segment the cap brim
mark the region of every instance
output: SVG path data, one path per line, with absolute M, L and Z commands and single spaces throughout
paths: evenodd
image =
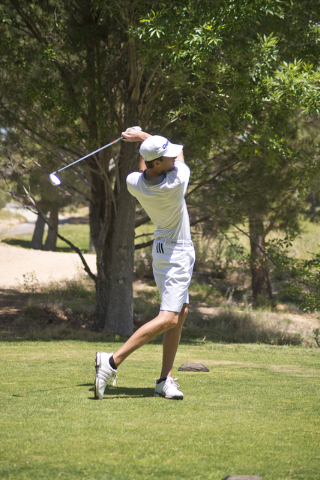
M 183 149 L 183 145 L 174 144 L 170 143 L 165 151 L 164 150 L 163 156 L 167 157 L 171 157 L 175 158 L 176 157 L 181 153 Z

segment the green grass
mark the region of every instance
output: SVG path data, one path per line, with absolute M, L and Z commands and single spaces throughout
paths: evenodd
M 188 361 L 203 362 L 211 373 L 175 372 L 186 398 L 182 401 L 169 401 L 153 396 L 154 383 L 159 374 L 161 355 L 161 345 L 148 345 L 134 353 L 119 369 L 118 387 L 110 387 L 102 402 L 93 399 L 94 351 L 102 349 L 115 350 L 120 344 L 98 344 L 65 341 L 61 342 L 10 342 L 1 344 L 1 437 L 3 446 L 0 465 L 0 476 L 4 479 L 121 479 L 205 479 L 220 480 L 227 475 L 259 475 L 265 480 L 319 479 L 320 418 L 319 413 L 320 380 L 319 376 L 320 350 L 291 347 L 277 347 L 257 345 L 228 345 L 204 343 L 195 346 L 181 345 L 175 363 L 176 368 Z
M 26 218 L 19 214 L 15 213 L 5 210 L 0 209 L 0 220 L 9 220 L 16 219 L 20 220 L 21 223 L 25 223 L 26 222 Z
M 59 225 L 58 233 L 59 233 L 76 246 L 83 252 L 87 253 L 89 249 L 89 224 L 83 224 L 71 224 Z M 5 233 L 2 237 L 1 241 L 10 245 L 17 246 L 24 248 L 30 248 L 31 238 L 32 240 L 32 234 L 25 234 L 15 235 L 12 237 L 8 237 Z M 138 228 L 135 235 L 138 236 L 147 233 L 149 235 L 138 238 L 135 242 L 137 244 L 147 242 L 153 238 L 154 226 L 147 224 Z M 73 250 L 64 242 L 58 238 L 57 243 L 56 251 L 63 252 L 73 252 Z M 21 218 L 25 220 L 21 215 L 13 214 L 13 213 L 0 210 L 0 220 L 3 219 Z M 47 233 L 45 232 L 43 240 L 44 245 Z
M 316 222 L 304 221 L 300 221 L 301 234 L 295 239 L 291 248 L 292 255 L 296 258 L 305 259 L 310 259 L 312 254 L 319 253 L 320 241 L 320 224 Z
M 87 253 L 89 249 L 89 224 L 71 224 L 69 225 L 63 225 L 59 226 L 58 232 L 63 236 L 70 241 L 82 251 Z M 24 248 L 30 248 L 31 238 L 32 240 L 32 234 L 25 234 L 21 235 L 16 235 L 13 237 L 4 237 L 1 241 L 10 245 L 17 246 Z M 56 251 L 61 252 L 73 252 L 73 250 L 64 242 L 58 238 L 57 241 Z M 45 233 L 43 243 L 44 244 L 46 237 L 46 231 Z

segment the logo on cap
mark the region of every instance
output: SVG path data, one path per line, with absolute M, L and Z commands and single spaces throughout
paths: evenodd
M 166 149 L 169 143 L 169 140 L 167 140 L 167 141 L 162 147 L 162 149 Z

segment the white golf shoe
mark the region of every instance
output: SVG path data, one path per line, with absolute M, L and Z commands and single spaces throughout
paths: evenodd
M 168 377 L 165 381 L 163 381 L 158 384 L 156 384 L 154 396 L 161 396 L 165 398 L 170 399 L 182 400 L 183 398 L 183 393 L 177 388 L 181 386 L 174 381 L 178 379 L 173 379 L 172 377 Z
M 95 398 L 102 399 L 104 395 L 105 390 L 111 379 L 114 378 L 113 382 L 113 386 L 115 386 L 117 377 L 117 371 L 112 368 L 109 363 L 109 359 L 112 355 L 112 353 L 98 352 L 96 353 L 95 362 L 96 374 L 94 384 L 94 388 Z

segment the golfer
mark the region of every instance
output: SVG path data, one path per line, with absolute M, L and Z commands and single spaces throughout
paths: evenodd
M 117 376 L 117 369 L 130 354 L 164 332 L 162 368 L 160 376 L 155 385 L 155 396 L 161 396 L 170 399 L 183 399 L 183 393 L 178 389 L 179 385 L 172 379 L 172 369 L 180 339 L 182 327 L 187 315 L 187 305 L 189 301 L 188 288 L 191 280 L 195 257 L 195 252 L 191 238 L 189 217 L 184 197 L 186 193 L 191 170 L 184 164 L 183 146 L 171 143 L 162 136 L 152 136 L 142 131 L 131 129 L 121 134 L 127 142 L 142 142 L 139 151 L 147 167 L 142 173 L 134 172 L 127 176 L 127 188 L 145 210 L 156 227 L 153 246 L 153 272 L 161 298 L 160 310 L 158 316 L 138 329 L 116 353 L 97 352 L 95 362 L 96 369 L 95 384 L 95 397 L 102 399 L 107 385 L 113 377 L 114 386 Z

